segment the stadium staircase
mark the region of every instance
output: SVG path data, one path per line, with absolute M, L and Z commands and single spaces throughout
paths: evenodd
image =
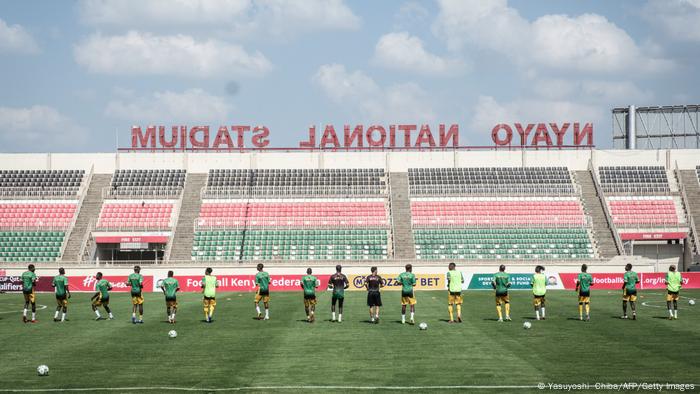
M 695 236 L 700 234 L 693 234 L 692 231 L 697 231 L 697 227 L 700 222 L 700 186 L 697 174 L 695 170 L 678 170 L 677 173 L 683 187 L 684 187 L 687 199 L 687 205 L 686 210 L 689 216 L 696 227 L 692 229 L 691 223 L 688 223 L 690 227 L 690 231 L 689 238 L 694 239 L 698 239 Z M 700 255 L 700 246 L 693 242 L 695 245 L 695 253 Z
M 191 256 L 194 238 L 194 222 L 198 215 L 202 204 L 202 200 L 200 194 L 201 190 L 206 186 L 207 174 L 202 174 L 188 173 L 185 185 L 183 198 L 176 227 L 171 242 L 173 242 L 170 256 L 165 256 L 166 260 L 181 261 L 191 260 Z
M 411 208 L 409 198 L 408 173 L 398 173 L 394 172 L 389 174 L 390 190 L 390 200 L 392 223 L 393 245 L 393 257 L 397 259 L 415 259 L 415 253 L 414 238 L 411 223 Z
M 90 222 L 99 216 L 103 201 L 103 197 L 102 192 L 104 188 L 109 187 L 112 176 L 112 174 L 93 174 L 87 193 L 84 199 L 74 226 L 71 230 L 61 261 L 74 261 L 79 260 L 78 255 L 82 248 L 85 237 L 85 233 Z
M 575 178 L 581 188 L 583 206 L 586 214 L 592 219 L 592 228 L 597 245 L 599 254 L 601 258 L 610 258 L 619 255 L 612 229 L 605 214 L 603 205 L 604 203 L 603 197 L 598 195 L 594 182 L 591 171 L 574 171 Z

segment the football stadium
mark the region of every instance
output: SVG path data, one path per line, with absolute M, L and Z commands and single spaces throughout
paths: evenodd
M 38 149 L 13 131 L 1 136 L 7 147 L 0 149 L 0 336 L 3 340 L 0 392 L 450 392 L 617 391 L 691 392 L 700 390 L 700 307 L 694 305 L 700 294 L 700 106 L 684 103 L 638 107 L 623 99 L 617 107 L 601 102 L 606 122 L 573 112 L 562 117 L 553 106 L 551 118 L 493 118 L 486 130 L 474 130 L 474 123 L 415 120 L 362 118 L 306 125 L 290 138 L 279 126 L 215 119 L 147 118 L 134 109 L 133 124 L 119 121 L 115 149 Z M 118 12 L 159 21 L 132 2 L 126 9 L 110 8 L 104 19 Z M 24 27 L 5 23 L 14 13 L 0 11 L 0 29 L 17 34 Z M 89 11 L 119 2 L 86 2 L 78 4 Z M 341 0 L 323 4 L 349 8 Z M 155 0 L 149 6 L 168 7 Z

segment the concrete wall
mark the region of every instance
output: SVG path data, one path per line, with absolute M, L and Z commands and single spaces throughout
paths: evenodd
M 99 153 L 59 154 L 55 153 L 27 154 L 0 154 L 0 169 L 89 169 L 94 166 L 95 173 L 111 174 L 117 169 L 185 169 L 194 173 L 206 173 L 211 168 L 384 168 L 391 172 L 403 172 L 409 168 L 422 167 L 565 166 L 572 170 L 585 170 L 590 158 L 596 166 L 645 165 L 661 165 L 673 169 L 676 161 L 681 169 L 693 169 L 700 164 L 700 150 L 689 149 L 681 150 L 537 150 L 431 151 L 374 151 L 338 152 L 270 151 L 214 153 L 194 152 L 148 153 Z

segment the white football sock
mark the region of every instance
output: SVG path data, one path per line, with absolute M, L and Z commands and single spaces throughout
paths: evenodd
M 332 312 L 332 320 L 336 320 L 336 313 L 334 312 Z
M 542 307 L 541 310 L 541 315 L 543 319 L 545 316 L 545 307 Z
M 113 318 L 113 316 L 112 312 L 109 312 L 109 317 L 112 318 Z
M 59 311 L 56 311 L 54 315 L 54 319 L 57 319 L 59 315 Z
M 677 315 L 678 313 L 676 309 L 674 312 L 675 317 L 677 318 Z
M 258 315 L 262 314 L 261 313 L 261 311 L 259 305 L 256 305 L 256 310 Z
M 27 315 L 28 310 L 26 309 L 27 308 L 23 309 L 23 316 L 26 317 Z
M 342 314 L 339 314 L 338 317 L 338 322 L 341 322 L 342 320 Z
M 414 319 L 414 312 L 411 312 L 410 315 L 410 320 L 413 321 Z
M 62 313 L 62 316 L 61 321 L 65 321 L 66 315 L 66 313 Z
M 32 320 L 36 320 L 36 313 L 34 312 L 32 312 Z
M 540 318 L 540 314 L 538 309 L 535 310 L 536 314 L 536 319 L 539 320 Z
M 672 318 L 673 314 L 673 310 L 672 309 L 668 309 L 669 314 Z
M 100 312 L 99 314 L 99 310 L 95 310 L 95 313 L 98 318 L 101 317 Z
M 406 314 L 402 314 L 402 323 L 405 323 L 406 318 L 405 315 Z
M 266 308 L 265 311 L 265 318 L 268 319 L 269 319 L 269 309 Z

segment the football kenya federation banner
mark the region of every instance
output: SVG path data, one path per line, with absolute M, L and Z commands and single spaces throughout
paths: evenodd
M 623 273 L 592 273 L 593 283 L 592 289 L 612 290 L 621 290 L 623 283 Z M 666 272 L 660 272 L 658 273 L 638 273 L 640 281 L 638 289 L 666 289 L 666 284 L 665 282 Z M 700 288 L 700 272 L 682 272 L 682 286 L 686 289 L 696 289 Z M 575 289 L 576 279 L 579 273 L 561 273 L 560 276 L 564 284 L 564 289 Z
M 91 275 L 85 276 L 67 276 L 69 283 L 69 289 L 73 292 L 90 292 L 95 291 L 95 287 L 97 280 L 95 276 Z M 102 278 L 109 281 L 112 286 L 112 292 L 126 292 L 130 291 L 130 287 L 126 284 L 128 277 L 127 275 L 112 276 L 106 275 Z M 40 292 L 53 292 L 54 288 L 51 286 L 53 277 L 49 276 L 42 276 L 38 278 L 36 290 Z M 143 288 L 146 293 L 153 288 L 153 276 L 143 275 L 144 281 Z

